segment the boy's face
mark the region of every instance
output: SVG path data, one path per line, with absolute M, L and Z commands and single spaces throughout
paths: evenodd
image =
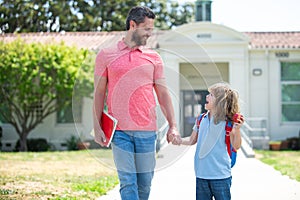
M 138 26 L 134 21 L 133 28 L 134 28 L 132 36 L 132 41 L 136 43 L 137 46 L 141 46 L 146 45 L 147 40 L 151 35 L 154 28 L 154 19 L 148 18 L 146 17 L 143 23 L 138 24 Z
M 206 95 L 206 100 L 205 109 L 208 110 L 212 110 L 214 108 L 215 102 L 215 98 L 213 94 L 212 93 L 208 93 L 210 94 Z

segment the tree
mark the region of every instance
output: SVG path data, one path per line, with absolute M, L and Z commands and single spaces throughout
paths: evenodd
M 27 147 L 26 140 L 31 131 L 42 122 L 45 118 L 70 104 L 74 87 L 75 79 L 78 83 L 75 86 L 82 96 L 90 96 L 92 92 L 93 82 L 91 77 L 93 67 L 85 62 L 89 55 L 88 50 L 77 49 L 74 47 L 69 47 L 63 44 L 46 44 L 32 43 L 28 44 L 21 40 L 16 40 L 10 43 L 0 42 L 0 56 L 1 60 L 0 67 L 0 86 L 1 84 L 0 97 L 1 102 L 0 109 L 0 118 L 14 127 L 20 139 L 20 151 L 27 151 Z M 80 69 L 80 77 L 75 77 Z M 84 89 L 79 88 L 84 86 Z
M 78 27 L 79 17 L 78 12 L 79 14 L 78 2 L 75 0 L 35 0 L 31 1 L 27 0 L 2 0 L 0 9 L 0 21 L 1 31 L 6 33 L 23 32 L 40 32 L 59 31 L 63 30 L 68 31 L 76 31 L 76 27 Z M 84 7 L 88 5 L 87 3 L 83 4 L 86 1 L 82 0 L 78 1 L 83 2 L 80 6 Z
M 0 0 L 0 31 L 5 33 L 24 32 L 34 32 L 83 31 L 121 31 L 125 30 L 125 19 L 130 8 L 134 6 L 141 5 L 150 7 L 157 14 L 156 27 L 160 29 L 168 29 L 191 21 L 194 14 L 194 5 L 191 3 L 180 4 L 173 0 L 161 1 L 163 0 L 127 0 L 129 1 L 117 0 L 113 1 L 109 0 L 31 0 Z

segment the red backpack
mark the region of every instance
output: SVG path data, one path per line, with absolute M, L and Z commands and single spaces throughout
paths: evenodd
M 231 160 L 231 167 L 235 166 L 237 154 L 237 150 L 234 149 L 231 144 L 230 139 L 230 132 L 232 131 L 233 123 L 231 121 L 227 121 L 226 119 L 225 134 L 225 141 L 227 148 L 228 155 L 230 156 Z M 197 126 L 197 133 L 198 133 L 200 126 L 200 124 L 203 118 L 206 114 L 207 113 L 201 113 L 197 118 L 196 124 Z

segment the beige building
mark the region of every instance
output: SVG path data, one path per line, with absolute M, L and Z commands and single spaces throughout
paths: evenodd
M 165 63 L 165 73 L 172 96 L 179 128 L 182 136 L 189 136 L 196 114 L 204 111 L 205 98 L 208 86 L 216 82 L 225 81 L 229 83 L 239 92 L 242 105 L 242 112 L 246 118 L 246 123 L 244 127 L 244 139 L 257 148 L 268 148 L 268 140 L 282 140 L 293 137 L 299 137 L 300 125 L 300 32 L 239 32 L 228 27 L 206 21 L 200 21 L 183 25 L 171 31 L 158 31 L 148 40 L 148 46 L 154 48 L 159 52 Z M 50 116 L 31 133 L 29 137 L 45 138 L 58 149 L 66 149 L 65 140 L 74 134 L 85 135 L 87 139 L 91 139 L 89 135 L 92 129 L 92 117 L 91 113 L 92 99 L 85 98 L 78 112 L 81 116 L 81 123 L 75 124 L 58 122 L 56 113 Z M 76 32 L 74 33 L 31 33 L 18 35 L 29 42 L 36 42 L 63 41 L 67 44 L 89 49 L 93 51 L 97 51 L 123 38 L 124 32 L 112 32 L 108 33 L 98 32 Z M 2 124 L 3 131 L 2 144 L 2 150 L 9 151 L 13 149 L 18 136 L 9 124 Z M 17 35 L 9 34 L 3 34 L 0 39 L 6 42 L 16 39 Z M 163 122 L 159 122 L 160 127 Z

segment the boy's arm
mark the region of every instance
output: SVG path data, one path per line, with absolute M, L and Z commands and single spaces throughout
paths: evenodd
M 196 131 L 193 131 L 190 137 L 182 138 L 181 144 L 184 145 L 193 145 L 197 143 L 197 139 L 198 135 Z
M 230 135 L 230 140 L 232 147 L 236 150 L 238 150 L 241 146 L 241 136 L 239 128 L 236 128 L 234 127 L 231 132 Z
M 232 130 L 230 134 L 230 140 L 231 144 L 235 150 L 238 150 L 241 146 L 242 141 L 241 137 L 240 128 L 244 122 L 244 119 L 242 115 L 241 118 L 236 122 L 234 122 Z

